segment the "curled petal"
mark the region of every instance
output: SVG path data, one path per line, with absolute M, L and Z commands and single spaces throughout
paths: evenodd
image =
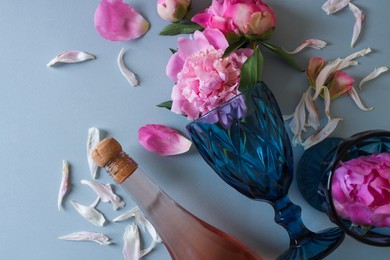
M 108 40 L 115 41 L 126 41 L 138 38 L 145 34 L 149 30 L 150 26 L 149 22 L 142 16 L 137 12 L 128 4 L 123 2 L 123 0 L 102 0 L 95 11 L 94 20 L 95 25 L 96 29 L 100 35 L 104 38 Z
M 329 77 L 335 72 L 342 61 L 343 60 L 339 58 L 335 60 L 327 63 L 323 68 L 316 79 L 315 88 L 315 93 L 313 97 L 313 100 L 317 99 L 320 94 L 322 90 L 325 86 L 324 86 Z
M 62 206 L 62 203 L 63 199 L 67 192 L 69 187 L 69 163 L 65 160 L 63 160 L 62 165 L 62 175 L 61 182 L 58 195 L 58 210 L 61 210 Z
M 305 150 L 318 143 L 325 139 L 327 137 L 334 131 L 338 124 L 342 119 L 340 118 L 335 118 L 331 120 L 330 120 L 319 132 L 307 138 L 302 144 Z
M 73 200 L 70 201 L 70 202 L 79 213 L 86 219 L 93 224 L 97 226 L 103 226 L 105 222 L 105 219 L 103 215 L 99 211 L 95 209 L 95 207 L 99 200 L 99 197 L 92 205 L 88 206 L 83 205 L 78 203 Z
M 74 63 L 83 62 L 83 61 L 96 59 L 97 58 L 93 55 L 82 51 L 66 51 L 61 53 L 51 60 L 47 65 L 47 67 L 51 67 L 56 64 L 59 63 Z
M 389 68 L 385 66 L 382 66 L 378 68 L 375 68 L 375 70 L 362 79 L 360 83 L 359 84 L 359 89 L 362 89 L 362 86 L 364 83 L 376 78 L 377 77 L 381 74 L 389 70 Z
M 177 155 L 188 151 L 192 143 L 179 132 L 169 127 L 163 125 L 155 124 L 148 124 L 139 128 L 138 134 L 138 138 L 141 145 L 146 149 L 151 152 L 155 152 L 162 156 Z
M 295 54 L 301 51 L 305 48 L 310 47 L 316 49 L 321 49 L 325 47 L 326 47 L 327 43 L 324 41 L 316 39 L 308 39 L 306 40 L 294 50 L 292 51 L 285 51 L 290 54 Z
M 87 150 L 87 158 L 90 171 L 92 178 L 95 179 L 98 168 L 98 166 L 92 158 L 92 152 L 95 146 L 100 140 L 100 133 L 99 129 L 95 128 L 96 127 L 92 127 L 88 129 L 88 135 L 86 148 Z
M 294 115 L 291 122 L 290 121 L 290 126 L 291 130 L 294 135 L 294 136 L 292 141 L 293 145 L 297 145 L 301 143 L 302 141 L 301 135 L 302 131 L 306 131 L 305 126 L 306 116 L 305 103 L 305 99 L 306 93 L 304 93 L 300 101 L 295 110 Z
M 315 130 L 320 126 L 320 122 L 317 108 L 311 96 L 311 88 L 308 88 L 308 89 L 305 96 L 305 105 L 306 109 L 308 112 L 307 125 Z
M 353 34 L 351 42 L 351 47 L 353 47 L 357 39 L 360 34 L 361 30 L 361 26 L 362 22 L 365 18 L 365 17 L 360 9 L 355 5 L 351 3 L 349 3 L 349 8 L 352 12 L 355 18 L 355 23 L 354 25 Z
M 365 111 L 369 111 L 373 109 L 373 107 L 370 107 L 368 108 L 364 106 L 355 88 L 352 87 L 351 90 L 348 91 L 349 94 L 355 103 L 361 110 Z
M 91 241 L 99 243 L 101 245 L 108 245 L 112 243 L 110 240 L 110 238 L 103 234 L 94 232 L 80 231 L 82 232 L 75 232 L 68 235 L 62 236 L 57 239 L 59 239 L 63 240 L 78 241 Z
M 134 223 L 127 226 L 123 237 L 124 242 L 123 249 L 123 255 L 125 260 L 136 260 L 140 259 L 141 255 L 140 248 L 140 239 L 138 227 Z
M 119 210 L 117 209 L 122 208 L 125 206 L 125 202 L 117 195 L 113 192 L 113 191 L 110 184 L 105 185 L 98 182 L 97 181 L 81 180 L 81 183 L 87 185 L 95 191 L 99 197 L 103 202 L 111 202 L 114 210 Z
M 323 4 L 322 8 L 328 15 L 331 14 L 335 13 L 341 10 L 345 7 L 350 3 L 350 0 L 328 0 Z
M 128 68 L 124 62 L 124 55 L 125 51 L 124 48 L 122 48 L 118 56 L 118 61 L 117 59 L 118 66 L 120 70 L 123 75 L 133 87 L 134 87 L 140 84 L 135 74 Z
M 348 74 L 343 71 L 339 70 L 337 70 L 333 75 L 329 83 L 328 83 L 327 87 L 329 91 L 330 98 L 335 98 L 342 95 L 346 93 L 351 89 L 354 82 L 354 79 Z
M 336 69 L 341 70 L 348 67 L 352 65 L 356 65 L 357 64 L 354 60 L 357 58 L 362 57 L 368 54 L 372 51 L 370 48 L 365 48 L 361 50 L 351 54 L 343 59 L 338 68 Z
M 324 108 L 325 114 L 328 120 L 328 123 L 331 119 L 330 114 L 330 104 L 331 98 L 328 88 L 324 88 Z

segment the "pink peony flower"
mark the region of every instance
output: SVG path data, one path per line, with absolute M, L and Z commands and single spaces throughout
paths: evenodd
M 168 76 L 176 83 L 173 88 L 171 96 L 173 101 L 171 110 L 176 113 L 188 116 L 189 120 L 195 119 L 220 105 L 235 96 L 239 93 L 238 89 L 242 65 L 253 52 L 251 49 L 241 49 L 226 56 L 222 57 L 226 48 L 228 47 L 228 43 L 223 34 L 219 30 L 213 29 L 205 29 L 204 32 L 196 31 L 191 39 L 179 38 L 178 43 L 178 51 L 172 56 L 167 65 L 166 70 Z
M 390 153 L 382 153 L 365 156 L 361 156 L 350 160 L 341 164 L 335 171 L 333 175 L 332 186 L 333 203 L 340 217 L 350 220 L 355 224 L 360 225 L 366 225 L 380 227 L 390 227 Z
M 128 4 L 123 2 L 123 0 L 102 0 L 95 11 L 94 20 L 95 25 L 96 29 L 100 35 L 104 38 L 108 40 L 115 41 L 127 41 L 133 39 L 139 38 L 149 30 L 150 25 L 148 21 L 138 13 Z
M 230 37 L 232 35 L 237 35 L 241 36 L 244 35 L 260 39 L 269 37 L 269 35 L 276 26 L 276 17 L 273 10 L 261 0 L 213 0 L 211 6 L 203 11 L 195 15 L 192 19 L 192 21 L 197 23 L 206 28 L 213 28 L 218 29 L 226 35 Z
M 157 11 L 159 15 L 161 18 L 170 22 L 177 22 L 183 19 L 186 14 L 187 14 L 189 6 L 191 1 L 189 0 L 158 0 L 157 3 Z
M 140 143 L 144 148 L 150 152 L 155 152 L 162 156 L 177 155 L 188 151 L 192 143 L 179 132 L 173 129 L 163 125 L 155 124 L 147 124 L 138 129 L 138 138 Z

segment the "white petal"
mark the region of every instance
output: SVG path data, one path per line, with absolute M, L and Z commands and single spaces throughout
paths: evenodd
M 136 211 L 134 217 L 137 222 L 138 223 L 142 226 L 144 226 L 154 241 L 158 242 L 158 243 L 162 242 L 162 241 L 159 235 L 151 223 L 141 214 L 140 215 L 140 211 Z
M 63 199 L 67 192 L 70 184 L 69 183 L 69 163 L 65 160 L 63 160 L 62 165 L 62 176 L 59 190 L 58 197 L 58 210 L 61 210 L 62 206 L 62 203 Z
M 122 208 L 125 206 L 125 202 L 117 195 L 114 193 L 112 189 L 110 184 L 105 185 L 96 181 L 92 180 L 81 180 L 81 183 L 87 185 L 94 190 L 103 202 L 111 202 L 114 210 L 119 210 L 117 209 Z
M 294 114 L 289 114 L 291 115 L 283 115 L 283 120 L 286 121 L 293 118 Z
M 328 123 L 331 119 L 330 114 L 330 100 L 331 102 L 330 94 L 328 88 L 324 88 L 324 107 L 325 115 L 326 115 L 328 119 Z
M 291 122 L 290 123 L 290 127 L 293 134 L 294 134 L 292 142 L 294 146 L 301 143 L 302 141 L 301 135 L 302 131 L 306 131 L 305 126 L 306 117 L 305 104 L 305 99 L 306 93 L 304 93 L 300 101 L 295 110 L 293 118 Z
M 135 207 L 129 211 L 127 211 L 123 213 L 114 219 L 113 218 L 113 222 L 118 222 L 123 221 L 130 218 L 134 218 L 135 214 L 135 212 L 139 210 L 139 208 L 137 207 Z
M 315 85 L 315 93 L 313 97 L 313 100 L 317 99 L 321 92 L 324 87 L 325 84 L 329 77 L 336 71 L 343 60 L 339 58 L 338 59 L 328 62 L 321 71 L 317 77 Z
M 360 109 L 364 111 L 368 111 L 373 109 L 373 107 L 366 108 L 363 104 L 355 88 L 352 87 L 350 91 L 348 91 L 349 94 L 355 103 Z
M 292 51 L 285 51 L 290 54 L 295 54 L 299 52 L 304 49 L 304 48 L 309 47 L 316 49 L 321 49 L 325 47 L 326 47 L 327 43 L 324 41 L 316 39 L 308 39 L 306 40 L 294 50 Z
M 310 86 L 306 92 L 305 99 L 305 103 L 306 109 L 308 112 L 307 125 L 315 130 L 320 126 L 320 122 L 317 108 L 314 102 L 313 101 L 311 94 L 311 88 Z
M 56 64 L 59 63 L 76 63 L 88 60 L 96 59 L 96 57 L 95 56 L 85 52 L 79 51 L 66 51 L 61 53 L 51 60 L 47 65 L 47 67 L 51 67 Z
M 360 9 L 355 5 L 351 3 L 349 3 L 349 8 L 352 12 L 355 18 L 355 23 L 354 25 L 353 34 L 351 42 L 351 47 L 353 47 L 357 39 L 360 34 L 361 30 L 361 26 L 362 22 L 365 18 L 365 17 Z
M 320 131 L 306 139 L 302 144 L 305 150 L 316 144 L 320 142 L 330 135 L 335 129 L 336 128 L 339 121 L 343 119 L 340 118 L 335 118 L 331 120 L 320 130 Z
M 110 238 L 101 233 L 91 232 L 82 231 L 80 232 L 75 232 L 68 235 L 62 236 L 57 239 L 59 239 L 63 240 L 80 241 L 91 241 L 99 243 L 101 245 L 108 245 L 112 243 L 110 240 Z
M 350 65 L 354 65 L 358 64 L 354 61 L 353 60 L 357 58 L 362 57 L 366 55 L 372 51 L 370 48 L 365 48 L 352 54 L 344 58 L 337 69 L 340 70 L 341 70 L 350 66 Z
M 134 88 L 136 86 L 140 84 L 139 83 L 137 78 L 135 74 L 128 68 L 124 62 L 124 52 L 125 52 L 124 48 L 122 48 L 119 54 L 118 59 L 118 66 L 121 72 L 124 76 Z
M 70 201 L 70 202 L 79 213 L 86 219 L 93 224 L 97 226 L 103 226 L 105 222 L 105 218 L 104 217 L 99 211 L 94 208 L 94 205 L 86 206 L 78 203 L 73 200 Z M 94 204 L 96 205 L 96 201 Z
M 331 14 L 335 13 L 341 10 L 349 4 L 350 0 L 328 0 L 323 4 L 322 8 L 328 15 Z
M 382 67 L 377 68 L 372 72 L 362 79 L 360 83 L 359 84 L 359 89 L 362 89 L 362 86 L 364 83 L 376 78 L 377 77 L 381 74 L 389 70 L 389 68 L 385 66 L 380 66 Z
M 131 224 L 126 227 L 125 232 L 123 238 L 124 242 L 123 249 L 123 255 L 125 260 L 136 260 L 140 259 L 141 255 L 140 248 L 140 240 L 138 228 L 135 224 Z
M 98 166 L 92 158 L 92 153 L 95 146 L 100 140 L 100 132 L 98 128 L 92 127 L 88 129 L 88 135 L 86 148 L 87 150 L 87 158 L 91 175 L 93 179 L 95 179 L 98 168 Z

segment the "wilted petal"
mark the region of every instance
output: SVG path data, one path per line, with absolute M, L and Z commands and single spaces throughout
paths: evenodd
M 364 111 L 368 111 L 373 109 L 373 107 L 366 108 L 363 104 L 355 88 L 352 87 L 350 91 L 348 92 L 351 97 L 355 103 L 360 109 Z
M 105 185 L 96 181 L 90 180 L 92 181 L 86 180 L 81 180 L 81 183 L 87 185 L 94 190 L 103 202 L 111 202 L 114 210 L 119 210 L 117 209 L 122 208 L 125 206 L 125 202 L 117 195 L 114 193 L 112 189 L 110 184 Z
M 188 151 L 192 143 L 179 132 L 169 127 L 163 125 L 155 124 L 148 124 L 141 127 L 138 132 L 138 137 L 139 141 L 144 148 L 151 152 L 155 152 L 162 156 L 177 155 Z
M 318 76 L 317 76 L 315 84 L 315 93 L 313 97 L 313 100 L 317 99 L 320 94 L 322 90 L 325 86 L 324 86 L 326 82 L 329 78 L 335 72 L 342 61 L 343 60 L 339 58 L 335 60 L 327 63 L 322 69 Z
M 302 141 L 301 135 L 302 131 L 306 131 L 305 126 L 306 116 L 305 103 L 305 99 L 306 93 L 304 93 L 300 101 L 295 110 L 294 115 L 291 122 L 290 121 L 290 126 L 291 130 L 294 135 L 292 141 L 293 145 L 297 145 L 301 143 Z
M 320 126 L 320 122 L 317 108 L 312 98 L 311 93 L 311 88 L 309 87 L 310 88 L 306 91 L 305 98 L 305 105 L 306 109 L 308 112 L 307 125 L 315 130 Z
M 324 108 L 325 114 L 328 120 L 328 123 L 331 119 L 330 114 L 330 103 L 331 99 L 330 94 L 328 88 L 324 88 Z
M 133 87 L 134 87 L 140 84 L 135 74 L 128 68 L 124 62 L 124 55 L 125 51 L 124 48 L 122 48 L 118 56 L 117 62 L 120 70 L 123 75 Z
M 380 66 L 382 67 L 377 68 L 372 72 L 362 79 L 360 83 L 359 84 L 359 89 L 362 89 L 362 86 L 364 83 L 376 78 L 377 77 L 381 74 L 389 70 L 389 68 L 385 66 Z
M 337 69 L 340 70 L 341 70 L 348 67 L 352 65 L 356 65 L 358 63 L 354 61 L 357 58 L 362 57 L 368 54 L 372 51 L 370 48 L 365 48 L 361 50 L 351 54 L 343 59 L 341 63 L 340 64 Z
M 100 133 L 99 129 L 95 128 L 96 127 L 92 127 L 88 129 L 88 135 L 86 148 L 87 150 L 87 158 L 91 175 L 94 180 L 95 180 L 98 167 L 98 166 L 92 158 L 92 153 L 95 146 L 100 140 Z
M 123 2 L 123 0 L 102 0 L 98 6 L 95 13 L 94 17 L 94 21 L 96 29 L 100 35 L 104 38 L 108 40 L 115 41 L 126 41 L 140 37 L 144 34 L 149 30 L 150 26 L 149 22 L 142 16 L 137 12 L 128 4 Z
M 321 49 L 325 47 L 326 47 L 327 43 L 324 41 L 317 39 L 308 39 L 306 40 L 294 50 L 292 51 L 285 51 L 290 54 L 295 54 L 303 50 L 304 48 L 309 47 L 316 49 Z
M 360 9 L 355 5 L 351 3 L 349 3 L 349 8 L 352 12 L 355 18 L 355 22 L 354 26 L 352 39 L 351 42 L 351 47 L 353 47 L 357 39 L 360 34 L 361 30 L 361 24 L 365 17 Z
M 61 210 L 62 206 L 62 203 L 63 199 L 67 192 L 69 187 L 69 163 L 65 160 L 63 160 L 62 165 L 62 175 L 61 182 L 58 195 L 58 210 Z
M 99 197 L 92 205 L 88 206 L 83 205 L 78 203 L 73 200 L 70 201 L 70 202 L 79 213 L 86 219 L 93 224 L 97 226 L 103 226 L 105 222 L 105 219 L 103 215 L 97 210 L 95 208 L 96 205 L 99 200 Z
M 123 238 L 124 242 L 123 249 L 123 255 L 125 260 L 136 260 L 140 259 L 141 255 L 140 248 L 140 242 L 139 231 L 137 225 L 133 224 L 131 224 L 126 227 L 125 232 Z
M 76 63 L 88 60 L 96 59 L 96 57 L 95 56 L 85 52 L 81 51 L 66 51 L 61 53 L 51 60 L 47 65 L 47 67 L 51 67 L 56 64 L 59 63 Z
M 335 118 L 331 120 L 320 130 L 320 131 L 313 135 L 307 138 L 302 144 L 305 150 L 318 143 L 325 139 L 327 137 L 334 131 L 338 124 L 340 120 L 343 120 L 340 118 Z
M 63 240 L 78 241 L 91 241 L 99 243 L 101 245 L 108 245 L 112 243 L 110 240 L 110 238 L 101 233 L 91 232 L 82 231 L 80 232 L 75 232 L 68 235 L 62 236 L 57 239 L 59 239 Z
M 343 71 L 339 70 L 337 70 L 332 77 L 329 83 L 328 83 L 327 87 L 329 91 L 330 98 L 335 98 L 342 95 L 346 93 L 351 89 L 354 82 L 354 80 L 350 75 Z
M 349 4 L 350 0 L 328 0 L 323 4 L 322 8 L 328 15 L 331 14 L 335 13 L 341 10 Z

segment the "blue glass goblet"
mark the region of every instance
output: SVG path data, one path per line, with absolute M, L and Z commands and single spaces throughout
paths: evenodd
M 277 259 L 321 259 L 333 251 L 343 241 L 344 233 L 338 228 L 331 228 L 318 233 L 314 233 L 306 228 L 301 219 L 301 208 L 290 201 L 288 191 L 293 179 L 293 154 L 289 139 L 279 107 L 269 88 L 262 82 L 251 87 L 222 105 L 187 125 L 187 129 L 197 149 L 204 159 L 225 182 L 246 196 L 253 199 L 267 202 L 271 204 L 275 211 L 275 221 L 286 229 L 290 238 L 290 248 Z
M 345 139 L 337 138 L 329 138 L 314 146 L 305 151 L 300 160 L 297 171 L 297 181 L 299 189 L 303 196 L 310 205 L 319 210 L 325 212 L 329 216 L 330 220 L 337 224 L 344 232 L 361 242 L 372 245 L 381 246 L 390 246 L 390 227 L 377 227 L 369 225 L 358 225 L 345 217 L 340 216 L 337 211 L 332 191 L 334 174 L 336 169 L 345 162 L 363 156 L 368 156 L 373 154 L 390 153 L 390 132 L 382 130 L 373 130 L 359 133 L 351 137 Z M 384 201 L 383 196 L 388 198 L 390 192 L 386 185 L 378 189 L 384 189 L 386 194 L 378 195 L 379 200 Z M 351 187 L 360 187 L 352 180 L 349 185 Z M 377 184 L 373 183 L 372 189 L 376 188 Z M 368 192 L 375 194 L 375 189 Z

